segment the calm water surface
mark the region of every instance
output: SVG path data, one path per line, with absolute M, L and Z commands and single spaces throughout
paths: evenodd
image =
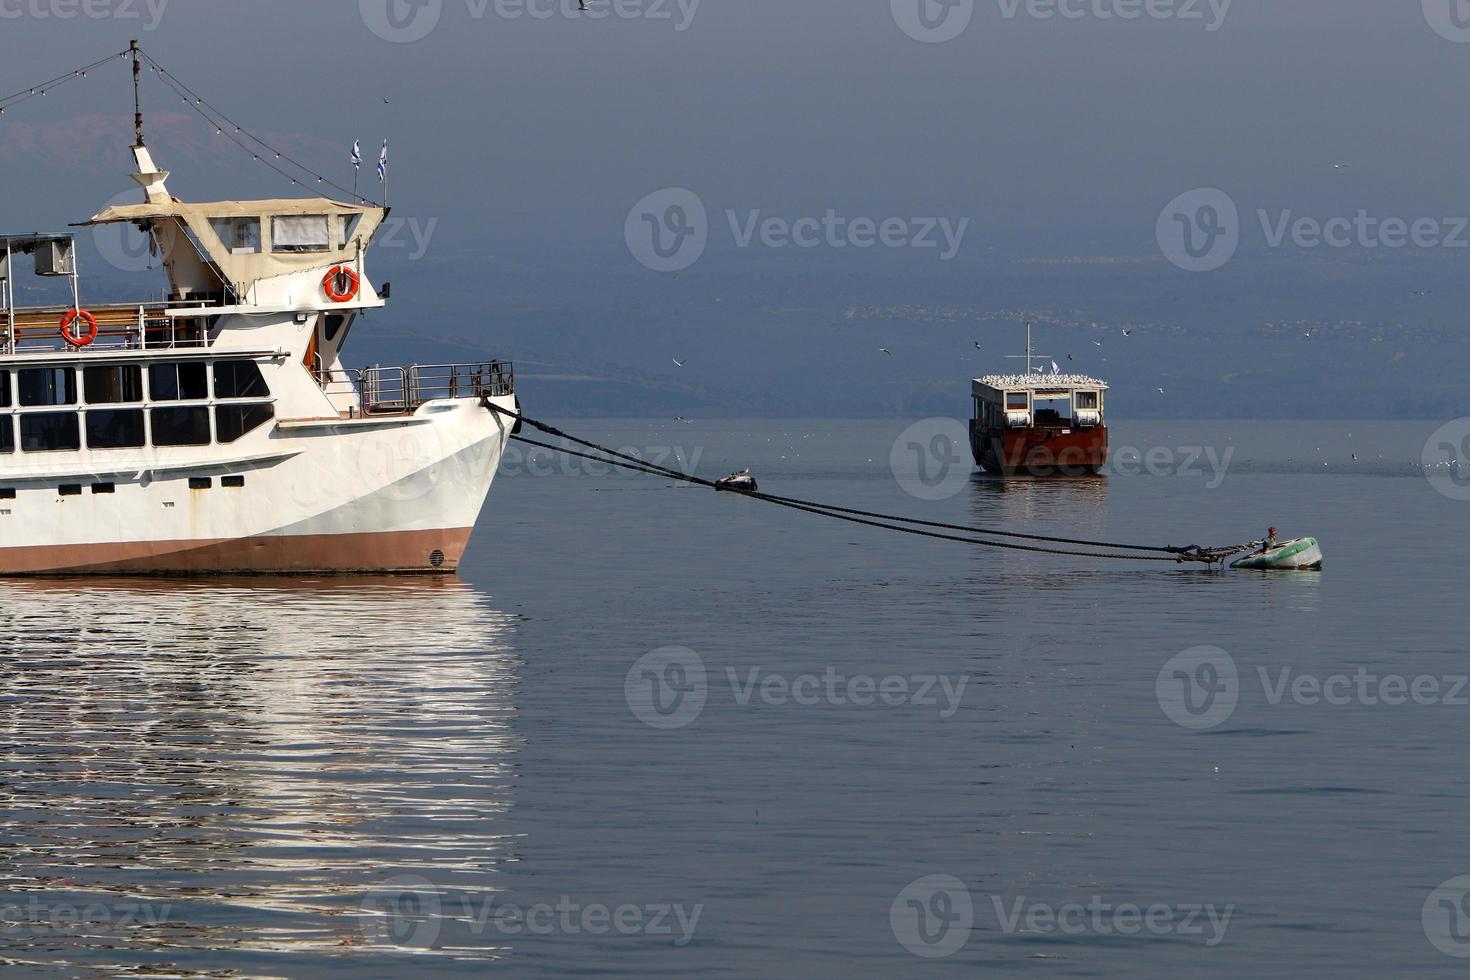
M 1329 562 L 1324 574 L 1243 574 L 980 550 L 847 526 L 737 498 L 515 456 L 506 462 L 460 579 L 0 582 L 0 972 L 7 976 L 726 975 L 1180 976 L 1459 975 L 1459 942 L 1464 890 L 1433 891 L 1470 868 L 1463 742 L 1470 720 L 1464 601 L 1464 503 L 1439 494 L 1420 471 L 1420 453 L 1435 424 L 1135 424 L 1115 429 L 1115 445 L 1159 450 L 1146 472 L 1073 483 L 964 479 L 943 500 L 917 500 L 896 482 L 888 456 L 903 422 L 767 422 L 707 424 L 566 423 L 591 438 L 695 463 L 706 477 L 751 465 L 767 490 L 967 524 L 1014 524 L 1121 541 L 1216 544 L 1250 540 L 1270 525 L 1321 537 Z M 1165 690 L 1178 669 L 1219 696 L 1183 716 Z M 1358 677 L 1371 695 L 1428 678 L 1402 705 L 1358 693 Z

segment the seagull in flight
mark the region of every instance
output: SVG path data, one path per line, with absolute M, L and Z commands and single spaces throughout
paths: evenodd
M 590 5 L 591 2 L 596 2 L 596 0 L 579 0 L 579 11 L 584 12 L 588 12 L 592 9 Z
M 692 424 L 690 420 L 681 416 L 682 417 L 676 417 L 672 420 L 677 423 Z
M 672 358 L 673 362 L 677 367 L 682 368 L 686 366 L 687 361 L 681 361 L 676 358 Z
M 880 352 L 885 354 L 892 357 L 892 351 L 886 348 L 880 348 Z
M 1165 388 L 1160 387 L 1156 389 L 1161 396 L 1165 395 Z
M 1092 342 L 1094 346 L 1099 347 L 1099 348 L 1103 346 L 1103 340 L 1093 340 Z
M 1124 337 L 1131 337 L 1133 330 L 1132 328 L 1124 328 L 1122 332 Z
M 974 341 L 974 345 L 977 350 L 982 348 L 982 345 L 980 341 Z

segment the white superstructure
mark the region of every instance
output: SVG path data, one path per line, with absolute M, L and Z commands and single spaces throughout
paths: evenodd
M 130 223 L 149 235 L 168 276 L 166 301 L 88 307 L 79 300 L 74 243 L 69 235 L 0 236 L 0 567 L 2 574 L 394 571 L 447 573 L 458 567 L 513 424 L 490 406 L 516 411 L 513 370 L 504 362 L 348 370 L 340 356 L 358 315 L 386 305 L 367 275 L 364 255 L 387 210 L 318 198 L 188 204 L 172 198 L 139 133 L 133 150 L 143 202 L 104 209 L 86 224 Z M 28 259 L 38 275 L 71 277 L 72 303 L 64 306 L 16 308 L 13 276 Z

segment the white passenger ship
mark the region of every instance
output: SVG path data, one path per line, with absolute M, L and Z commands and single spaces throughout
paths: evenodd
M 185 204 L 171 197 L 140 131 L 133 153 L 144 202 L 107 208 L 85 224 L 131 223 L 151 236 L 169 280 L 167 301 L 84 306 L 79 300 L 75 242 L 69 234 L 3 237 L 0 294 L 0 574 L 453 572 L 461 561 L 514 423 L 493 409 L 516 410 L 513 370 L 505 362 L 348 370 L 340 357 L 357 317 L 386 304 L 364 270 L 365 253 L 387 210 L 317 198 Z M 13 276 L 30 257 L 39 276 L 70 277 L 71 305 L 17 309 Z

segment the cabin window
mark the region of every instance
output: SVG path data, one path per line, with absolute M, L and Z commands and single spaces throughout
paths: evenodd
M 349 319 L 347 315 L 341 314 L 327 314 L 325 317 L 324 338 L 327 343 L 332 343 L 336 341 L 338 335 Z
M 268 397 L 270 392 L 258 365 L 252 361 L 226 361 L 215 363 L 214 370 L 215 397 L 223 399 Z
M 1008 393 L 1006 396 L 1006 407 L 1008 411 L 1023 411 L 1029 409 L 1027 393 L 1022 392 L 1017 393 Z
M 75 412 L 58 413 L 35 413 L 20 416 L 20 438 L 22 450 L 26 452 L 71 451 L 80 449 L 80 434 L 79 417 Z
M 261 252 L 261 226 L 259 217 L 220 217 L 209 219 L 212 228 L 230 254 L 252 254 Z
M 90 367 L 84 369 L 83 384 L 85 399 L 88 404 L 106 404 L 136 402 L 143 402 L 142 366 L 134 365 Z
M 346 248 L 355 234 L 363 216 L 361 213 L 354 213 L 340 217 L 341 239 L 341 247 Z
M 227 488 L 243 488 L 245 484 L 245 479 L 243 475 L 222 476 L 221 482 L 221 486 Z
M 1097 392 L 1078 392 L 1075 397 L 1075 407 L 1078 409 L 1084 409 L 1089 410 L 1098 408 L 1099 396 Z
M 191 477 L 188 481 L 189 489 L 194 490 L 199 490 L 212 489 L 213 485 L 213 479 L 209 477 Z
M 272 249 L 276 252 L 304 252 L 327 251 L 331 246 L 328 215 L 290 215 L 272 217 Z
M 210 441 L 210 426 L 208 409 L 204 407 L 182 407 L 178 408 L 155 408 L 150 411 L 153 435 L 153 444 L 160 447 L 209 445 Z
M 216 425 L 218 441 L 222 444 L 232 443 L 272 420 L 274 416 L 273 406 L 266 404 L 254 404 L 250 405 L 216 406 Z
M 10 372 L 7 370 L 0 370 L 0 408 L 7 408 L 11 406 L 12 402 L 10 379 Z
M 203 400 L 208 398 L 207 368 L 202 362 L 190 363 L 151 365 L 149 371 L 150 377 L 149 381 L 152 401 L 165 401 Z
M 82 484 L 67 484 L 59 486 L 58 490 L 59 496 L 80 496 L 82 493 Z
M 48 368 L 22 369 L 18 373 L 20 404 L 24 406 L 41 406 L 70 405 L 76 403 L 75 369 L 69 368 Z
M 116 490 L 115 484 L 110 482 L 103 483 L 95 483 L 91 485 L 91 491 L 94 495 L 101 494 L 115 494 Z
M 14 425 L 12 416 L 0 416 L 0 454 L 9 454 L 14 453 L 15 449 Z
M 128 409 L 124 410 L 90 411 L 86 413 L 87 446 L 92 449 L 116 449 L 139 448 L 145 445 L 144 413 L 142 409 Z

